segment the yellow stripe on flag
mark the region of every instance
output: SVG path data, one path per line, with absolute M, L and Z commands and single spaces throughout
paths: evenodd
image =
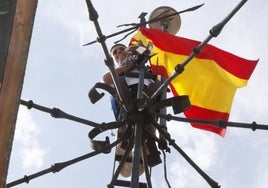
M 208 44 L 203 47 L 200 54 L 196 56 L 184 67 L 184 71 L 174 79 L 170 83 L 171 88 L 174 95 L 188 95 L 192 106 L 184 112 L 187 118 L 193 118 L 211 120 L 216 120 L 221 119 L 228 120 L 228 119 L 236 89 L 247 85 L 247 82 L 251 75 L 258 61 L 248 60 L 239 57 Z M 146 46 L 150 40 L 154 45 L 152 50 L 156 55 L 151 58 L 150 61 L 153 73 L 169 77 L 175 69 L 176 65 L 183 63 L 191 52 L 200 42 L 168 34 L 159 30 L 140 28 L 138 32 L 133 36 L 130 45 L 136 45 L 139 40 Z M 214 132 L 224 137 L 225 129 L 223 128 L 208 125 L 198 124 L 192 124 L 194 127 Z
M 235 91 L 237 87 L 242 87 L 246 85 L 247 81 L 234 76 L 223 69 L 212 60 L 194 58 L 185 68 L 184 72 L 175 78 L 171 83 L 179 95 L 188 95 L 190 99 L 191 103 L 197 106 L 209 109 L 228 113 L 230 110 Z M 154 46 L 153 51 L 159 54 L 151 58 L 151 65 L 160 66 L 164 66 L 167 72 L 167 75 L 171 75 L 175 68 L 176 64 L 182 63 L 188 57 L 186 56 L 169 53 L 159 53 L 160 50 Z

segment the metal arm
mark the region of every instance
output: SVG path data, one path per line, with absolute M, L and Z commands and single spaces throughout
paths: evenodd
M 113 37 L 121 34 L 127 32 L 134 30 L 134 31 L 138 29 L 138 28 L 147 24 L 157 22 L 163 19 L 166 19 L 175 15 L 180 14 L 187 12 L 193 11 L 199 8 L 205 4 L 201 4 L 196 6 L 177 12 L 173 14 L 163 16 L 156 18 L 155 19 L 140 23 L 135 23 L 119 25 L 122 26 L 131 26 L 132 24 L 132 27 L 114 33 L 106 36 L 101 36 L 105 39 Z M 92 41 L 83 45 L 84 46 L 90 45 L 100 41 L 98 39 L 94 41 Z
M 171 145 L 179 152 L 192 167 L 203 177 L 212 188 L 220 188 L 220 185 L 206 174 L 185 152 L 175 143 L 175 140 L 171 139 L 170 134 L 163 129 L 162 129 L 161 125 L 160 125 L 155 122 L 154 125 L 158 130 L 159 132 L 163 134 L 169 143 Z
M 254 120 L 252 123 L 245 123 L 233 122 L 229 122 L 225 120 L 208 120 L 196 119 L 192 119 L 180 117 L 173 116 L 170 114 L 165 115 L 163 114 L 155 113 L 156 116 L 164 118 L 168 121 L 172 120 L 177 121 L 190 123 L 203 124 L 211 125 L 217 127 L 222 128 L 231 127 L 242 128 L 251 129 L 254 131 L 258 129 L 261 130 L 268 130 L 268 125 L 261 124 L 257 124 Z
M 81 118 L 68 114 L 61 110 L 57 108 L 48 108 L 34 103 L 32 100 L 28 101 L 28 102 L 21 99 L 20 102 L 20 104 L 25 106 L 29 109 L 34 108 L 41 111 L 48 113 L 53 117 L 56 118 L 62 118 L 67 119 L 81 123 L 87 125 L 97 128 L 105 130 L 110 128 L 114 126 L 119 124 L 119 122 L 101 123 L 102 124 L 97 123 Z
M 107 67 L 108 67 L 114 83 L 114 85 L 117 91 L 120 101 L 122 101 L 124 107 L 126 111 L 130 111 L 130 109 L 127 105 L 125 96 L 124 96 L 122 88 L 120 86 L 118 78 L 115 72 L 115 70 L 113 60 L 109 54 L 107 47 L 105 42 L 106 38 L 103 34 L 101 30 L 100 26 L 98 22 L 98 14 L 94 7 L 93 6 L 92 2 L 90 0 L 86 0 L 87 5 L 89 14 L 89 19 L 94 22 L 95 27 L 98 35 L 99 36 L 98 41 L 99 42 L 100 42 L 104 52 L 106 58 L 105 63 Z
M 34 179 L 49 173 L 51 172 L 55 173 L 60 171 L 66 167 L 67 167 L 74 164 L 86 159 L 90 158 L 98 154 L 99 154 L 108 149 L 110 149 L 118 144 L 121 140 L 121 139 L 116 140 L 116 141 L 99 151 L 94 151 L 89 153 L 73 159 L 68 161 L 57 163 L 53 164 L 51 167 L 28 176 L 26 175 L 22 178 L 14 181 L 7 184 L 7 188 L 11 187 L 24 183 L 29 183 L 30 180 Z

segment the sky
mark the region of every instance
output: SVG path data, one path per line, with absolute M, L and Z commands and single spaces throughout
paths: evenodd
M 35 20 L 21 98 L 26 101 L 31 100 L 38 104 L 51 108 L 56 107 L 67 113 L 99 123 L 114 121 L 107 93 L 97 104 L 91 104 L 88 97 L 88 92 L 101 78 L 108 69 L 104 62 L 105 56 L 99 43 L 84 47 L 83 44 L 96 40 L 97 34 L 93 24 L 88 18 L 88 13 L 85 1 L 69 0 L 62 1 L 56 0 L 39 0 Z M 268 183 L 268 146 L 267 131 L 236 128 L 228 128 L 224 138 L 212 133 L 193 128 L 188 124 L 177 122 L 168 122 L 168 130 L 177 143 L 207 174 L 224 188 L 266 188 Z M 261 0 L 249 0 L 224 28 L 219 36 L 211 40 L 210 44 L 244 58 L 253 60 L 260 59 L 246 87 L 238 89 L 234 98 L 229 120 L 235 122 L 256 123 L 268 125 L 267 113 L 268 109 L 268 76 L 268 59 L 267 55 L 268 45 L 268 25 L 265 19 L 268 15 L 268 2 Z M 52 118 L 49 114 L 34 109 L 28 110 L 25 106 L 20 106 L 16 126 L 16 130 L 8 172 L 8 182 L 12 181 L 48 168 L 55 163 L 66 161 L 88 153 L 92 152 L 87 135 L 91 127 L 68 120 Z M 176 35 L 201 41 L 209 35 L 209 30 L 223 19 L 240 1 L 236 0 L 217 1 L 213 0 L 164 1 L 158 0 L 136 1 L 110 0 L 96 0 L 92 2 L 99 15 L 98 21 L 105 36 L 121 30 L 117 26 L 122 24 L 139 22 L 138 16 L 143 12 L 147 12 L 147 19 L 153 10 L 161 6 L 169 6 L 178 11 L 204 3 L 206 5 L 195 11 L 181 14 L 182 26 Z M 101 154 L 68 167 L 57 173 L 51 173 L 36 179 L 31 180 L 29 184 L 23 183 L 16 187 L 27 188 L 63 187 L 68 188 L 79 187 L 107 187 L 112 178 L 114 155 L 113 151 L 109 154 Z M 210 187 L 207 183 L 184 159 L 175 149 L 171 148 L 171 153 L 167 153 L 168 178 L 172 187 L 177 188 L 202 188 Z M 164 181 L 163 168 L 162 164 L 154 168 L 152 174 L 152 183 L 154 188 L 161 188 L 168 187 Z M 121 39 L 125 35 L 120 35 L 106 40 L 108 48 L 117 40 Z M 104 136 L 109 136 L 111 141 L 115 139 L 109 130 L 98 137 L 100 141 Z M 127 44 L 130 38 L 126 38 L 123 42 Z

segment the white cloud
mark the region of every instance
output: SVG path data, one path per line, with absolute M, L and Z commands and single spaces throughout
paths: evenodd
M 86 7 L 86 3 L 84 2 L 78 2 L 74 0 L 69 0 L 71 1 L 67 1 L 63 4 L 62 2 L 53 1 L 49 2 L 45 1 L 41 1 L 39 4 L 40 9 L 38 10 L 38 14 L 39 13 L 48 20 L 53 19 L 53 21 L 60 25 L 71 32 L 79 35 L 80 37 L 80 44 L 84 44 L 88 39 L 88 37 L 93 32 L 88 32 L 91 28 L 94 31 L 95 31 L 93 26 L 90 22 L 88 18 L 87 8 Z M 92 37 L 96 36 L 96 32 L 94 32 Z
M 260 162 L 262 164 L 257 167 L 259 167 L 258 170 L 258 174 L 260 174 L 260 176 L 256 177 L 257 182 L 256 184 L 256 188 L 266 188 L 268 183 L 268 173 L 267 162 L 264 160 Z
M 40 147 L 38 140 L 38 135 L 40 132 L 40 128 L 35 122 L 28 111 L 24 108 L 20 108 L 18 113 L 16 129 L 15 136 L 15 143 L 19 144 L 20 146 L 19 152 L 19 156 L 21 160 L 23 170 L 27 170 L 31 169 L 32 170 L 41 168 L 43 164 L 44 158 L 47 152 L 44 148 Z
M 170 181 L 171 179 L 170 184 L 174 187 L 186 188 L 193 187 L 201 187 L 203 179 L 196 173 L 194 171 L 189 165 L 185 165 L 182 161 L 179 163 L 173 163 L 171 168 L 170 169 L 169 173 L 171 176 Z
M 218 151 L 216 145 L 215 138 L 216 136 L 210 133 L 194 128 L 189 124 L 178 122 L 168 122 L 168 129 L 172 136 L 172 138 L 176 140 L 176 144 L 199 166 L 202 170 L 206 171 L 213 167 L 216 156 Z M 169 173 L 172 186 L 184 188 L 185 187 L 189 188 L 189 183 L 193 187 L 200 187 L 199 185 L 204 183 L 205 186 L 207 184 L 200 175 L 196 171 L 183 157 L 183 156 L 176 151 L 172 147 L 172 153 L 177 152 L 176 157 L 170 165 L 170 169 Z
M 35 139 L 32 143 L 20 149 L 20 154 L 22 158 L 22 169 L 26 170 L 31 169 L 38 169 L 41 167 L 42 167 L 45 154 L 46 154 L 46 152 L 45 150 L 41 148 L 36 140 Z
M 180 145 L 183 150 L 198 164 L 203 168 L 207 169 L 208 168 L 212 165 L 213 159 L 215 156 L 217 152 L 217 148 L 214 139 L 215 135 L 212 134 L 208 132 L 202 131 L 199 129 L 194 128 L 189 124 L 178 122 L 171 122 L 167 125 L 169 130 L 177 141 L 177 144 Z

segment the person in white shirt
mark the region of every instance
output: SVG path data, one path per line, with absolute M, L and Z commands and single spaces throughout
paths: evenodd
M 123 76 L 126 71 L 138 73 L 138 69 L 134 67 L 134 63 L 130 62 L 128 58 L 130 54 L 127 47 L 125 45 L 121 44 L 115 44 L 115 45 L 111 47 L 110 54 L 113 59 L 115 68 L 115 72 L 117 76 Z M 121 170 L 121 175 L 125 177 L 129 177 L 131 174 L 131 163 L 125 162 Z M 127 84 L 130 88 L 134 86 L 136 87 L 139 82 L 139 78 L 127 77 L 125 75 L 125 80 Z M 105 83 L 109 85 L 114 86 L 113 80 L 111 75 L 109 71 L 103 75 L 102 80 Z M 116 103 L 114 98 L 111 99 L 112 107 L 113 110 L 116 120 L 120 121 L 119 120 L 118 116 L 119 114 L 119 110 L 120 110 Z M 121 148 L 121 144 L 119 144 L 116 149 L 116 154 L 119 155 L 123 155 L 125 154 L 125 150 Z M 118 137 L 126 131 L 126 126 L 123 126 L 118 129 Z M 144 84 L 147 85 L 151 83 L 152 81 L 148 79 L 144 79 Z M 140 175 L 144 172 L 144 168 L 141 164 L 140 167 Z

